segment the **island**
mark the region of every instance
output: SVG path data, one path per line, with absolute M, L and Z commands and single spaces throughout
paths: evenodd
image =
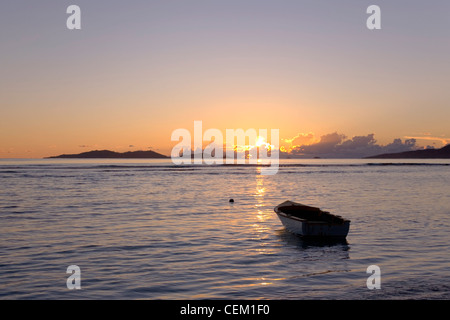
M 374 156 L 365 157 L 365 159 L 450 159 L 450 144 L 442 148 L 438 149 L 425 149 L 421 150 L 409 151 L 397 153 L 390 153 L 382 154 Z
M 46 157 L 47 159 L 64 158 L 74 158 L 83 159 L 88 158 L 93 159 L 91 158 L 103 159 L 107 158 L 108 159 L 150 159 L 169 158 L 169 157 L 159 153 L 152 151 L 133 151 L 125 152 L 121 153 L 108 150 L 95 150 L 93 151 L 85 152 L 78 154 L 64 154 L 56 156 Z

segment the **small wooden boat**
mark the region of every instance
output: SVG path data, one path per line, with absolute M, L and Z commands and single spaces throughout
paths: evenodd
M 274 208 L 275 213 L 277 214 L 280 220 L 287 230 L 305 237 L 322 237 L 345 238 L 349 232 L 350 220 L 342 218 L 341 216 L 331 214 L 318 208 L 297 203 L 290 201 L 285 201 Z

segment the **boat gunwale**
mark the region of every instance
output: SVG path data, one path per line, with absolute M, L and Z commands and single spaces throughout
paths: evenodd
M 307 224 L 314 225 L 312 224 L 319 225 L 339 226 L 346 224 L 344 223 L 350 222 L 350 220 L 344 219 L 344 222 L 342 223 L 331 223 L 324 221 L 319 221 L 303 219 L 296 216 L 290 215 L 283 212 L 274 212 L 277 214 L 284 217 L 289 219 L 294 220 Z
M 319 208 L 305 205 L 298 203 L 290 201 L 285 201 L 274 208 L 275 213 L 290 219 L 310 224 L 322 224 L 340 226 L 352 221 L 341 216 L 333 214 L 327 211 L 324 211 Z M 317 209 L 318 212 L 324 213 L 334 218 L 340 219 L 343 221 L 340 223 L 335 223 L 324 221 L 311 220 L 302 218 L 285 212 L 280 209 L 286 207 L 294 207 L 296 206 L 301 207 L 305 207 Z

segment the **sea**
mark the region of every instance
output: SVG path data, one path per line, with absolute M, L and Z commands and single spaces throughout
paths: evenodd
M 399 160 L 335 159 L 282 159 L 276 175 L 263 175 L 259 165 L 174 165 L 170 159 L 139 160 L 134 159 L 0 159 L 0 300 L 114 299 L 137 300 L 143 299 L 154 300 L 254 299 L 263 300 L 396 300 L 411 299 L 450 300 L 450 160 L 440 159 Z M 312 205 L 351 220 L 350 230 L 346 240 L 337 241 L 304 239 L 286 230 L 274 212 L 274 207 L 287 200 Z

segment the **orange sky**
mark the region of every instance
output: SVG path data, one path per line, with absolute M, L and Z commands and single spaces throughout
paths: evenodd
M 450 142 L 448 77 L 450 73 L 450 23 L 446 15 L 450 10 L 448 1 L 432 7 L 417 1 L 409 1 L 407 6 L 380 1 L 383 12 L 383 30 L 370 31 L 365 26 L 367 4 L 348 2 L 337 4 L 330 1 L 327 6 L 306 2 L 278 1 L 255 2 L 223 1 L 206 4 L 192 0 L 169 3 L 164 1 L 113 3 L 106 7 L 99 2 L 77 1 L 82 10 L 82 30 L 71 31 L 65 28 L 65 5 L 47 1 L 34 4 L 0 3 L 1 21 L 9 27 L 1 29 L 2 44 L 0 86 L 1 106 L 0 129 L 0 158 L 43 157 L 65 153 L 77 153 L 97 149 L 121 151 L 150 149 L 169 155 L 175 142 L 170 141 L 172 131 L 179 128 L 193 129 L 193 120 L 202 120 L 204 129 L 280 129 L 280 139 L 290 139 L 302 133 L 312 133 L 317 141 L 322 135 L 337 132 L 349 137 L 373 134 L 380 144 L 390 143 L 395 138 L 415 137 L 420 145 L 441 145 Z

